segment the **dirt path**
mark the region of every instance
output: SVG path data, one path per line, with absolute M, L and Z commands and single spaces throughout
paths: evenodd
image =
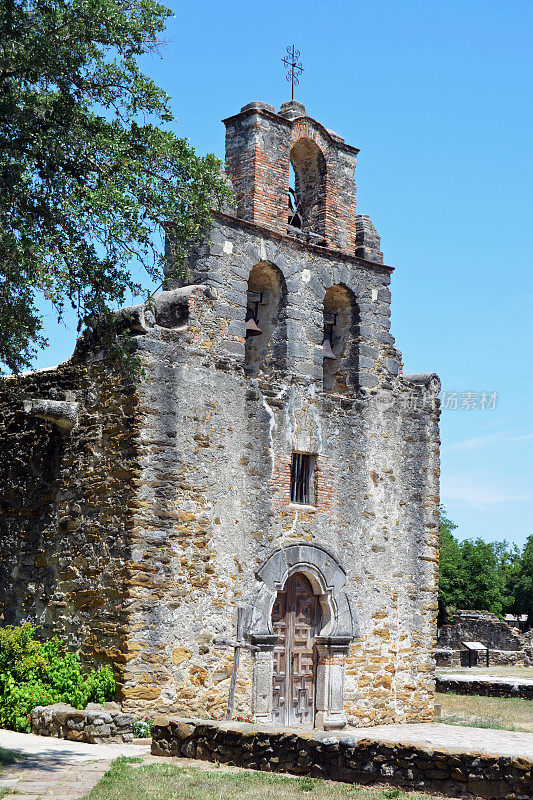
M 94 745 L 51 738 L 0 730 L 0 747 L 13 753 L 17 761 L 13 764 L 2 767 L 0 774 L 0 789 L 5 788 L 15 790 L 16 794 L 5 796 L 5 800 L 36 800 L 40 798 L 52 797 L 56 800 L 76 800 L 86 794 L 98 781 L 108 769 L 111 761 L 121 755 L 141 757 L 149 752 L 149 745 L 128 745 L 124 744 Z

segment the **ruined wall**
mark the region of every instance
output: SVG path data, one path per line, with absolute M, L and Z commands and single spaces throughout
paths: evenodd
M 129 533 L 128 511 L 133 495 L 133 481 L 136 469 L 133 442 L 135 397 L 132 389 L 122 385 L 117 373 L 103 361 L 67 362 L 55 368 L 22 375 L 16 383 L 10 379 L 2 388 L 0 411 L 0 602 L 1 624 L 17 624 L 26 620 L 40 625 L 39 636 L 55 633 L 67 638 L 70 647 L 81 648 L 90 662 L 114 663 L 120 683 L 120 664 L 124 659 L 124 621 L 125 567 Z M 61 431 L 56 424 L 23 412 L 24 397 L 60 401 L 67 398 L 79 402 L 79 423 L 70 431 Z
M 522 650 L 526 645 L 526 638 L 520 631 L 501 620 L 497 615 L 487 611 L 467 610 L 458 610 L 455 614 L 451 623 L 443 625 L 440 630 L 438 648 L 451 649 L 463 649 L 461 641 L 478 641 L 491 649 L 515 651 Z
M 57 703 L 52 705 L 35 707 L 32 712 L 32 733 L 41 736 L 49 736 L 73 741 L 105 744 L 113 742 L 132 742 L 134 738 L 134 719 L 133 715 L 123 713 L 119 705 L 113 702 L 106 702 L 104 706 L 98 703 L 89 703 L 85 710 L 79 710 L 65 703 Z
M 313 542 L 325 547 L 344 565 L 357 634 L 347 661 L 346 710 L 352 724 L 431 719 L 436 598 L 438 478 L 438 402 L 434 385 L 415 384 L 397 377 L 399 356 L 389 332 L 390 269 L 343 257 L 322 248 L 305 248 L 294 241 L 219 215 L 211 240 L 191 261 L 191 280 L 208 287 L 191 293 L 189 325 L 171 330 L 156 329 L 138 341 L 149 374 L 139 407 L 141 469 L 132 534 L 128 653 L 124 692 L 127 709 L 222 715 L 226 705 L 233 652 L 213 646 L 213 637 L 233 633 L 236 605 L 254 602 L 260 585 L 254 573 L 275 548 L 294 542 Z M 248 275 L 257 262 L 269 262 L 282 272 L 287 290 L 286 323 L 287 348 L 284 365 L 252 380 L 246 376 L 244 327 Z M 348 397 L 322 393 L 322 303 L 327 286 L 345 284 L 356 296 L 360 315 L 357 385 Z M 316 509 L 289 506 L 287 475 L 292 449 L 318 452 L 318 489 Z M 236 714 L 252 714 L 252 656 L 243 652 L 237 687 Z
M 469 653 L 467 649 L 443 649 L 437 648 L 435 651 L 435 661 L 437 667 L 468 667 L 473 666 L 486 667 L 486 655 L 485 651 L 471 651 L 471 655 L 469 660 Z M 523 650 L 514 651 L 512 650 L 490 650 L 489 662 L 490 667 L 499 666 L 533 666 L 533 648 L 527 647 Z

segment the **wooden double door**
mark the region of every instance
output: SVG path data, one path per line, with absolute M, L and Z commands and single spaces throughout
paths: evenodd
M 321 610 L 318 598 L 313 592 L 310 582 L 303 574 L 297 573 L 288 578 L 283 590 L 278 593 L 272 612 L 273 631 L 278 637 L 274 649 L 273 704 L 273 722 L 282 725 L 301 725 L 312 728 L 314 724 L 317 658 L 316 654 L 315 639 L 321 627 Z

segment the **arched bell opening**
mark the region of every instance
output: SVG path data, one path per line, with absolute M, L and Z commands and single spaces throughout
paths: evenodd
M 325 392 L 344 393 L 356 387 L 358 366 L 358 326 L 359 322 L 358 311 L 355 296 L 347 287 L 339 284 L 328 288 L 325 295 L 323 307 L 324 326 L 323 341 L 323 387 Z
M 325 158 L 316 143 L 308 139 L 302 138 L 295 143 L 290 153 L 290 162 L 294 175 L 294 187 L 289 187 L 289 225 L 323 236 L 325 235 L 327 168 Z
M 276 266 L 267 262 L 260 262 L 251 269 L 248 281 L 246 316 L 246 332 L 245 355 L 246 372 L 250 377 L 255 377 L 262 373 L 269 375 L 286 370 L 286 322 L 285 318 L 286 296 L 285 282 L 282 274 Z

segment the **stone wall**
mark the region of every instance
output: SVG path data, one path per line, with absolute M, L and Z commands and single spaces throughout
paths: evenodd
M 269 241 L 259 231 L 254 239 L 224 221 L 198 266 L 199 274 L 210 263 L 209 284 L 160 293 L 151 321 L 148 309 L 140 315 L 147 331 L 134 337 L 148 377 L 134 390 L 124 385 L 97 348 L 82 359 L 20 379 L 24 398 L 65 398 L 70 391 L 79 405 L 78 423 L 68 433 L 23 411 L 21 399 L 4 404 L 1 465 L 3 472 L 1 559 L 5 592 L 4 623 L 30 620 L 43 624 L 43 633 L 58 632 L 93 659 L 114 664 L 122 701 L 130 712 L 220 713 L 226 705 L 233 653 L 213 646 L 214 637 L 232 633 L 238 604 L 254 605 L 263 583 L 255 574 L 272 551 L 302 542 L 324 548 L 346 566 L 346 592 L 354 622 L 348 652 L 330 657 L 346 665 L 344 714 L 352 724 L 431 720 L 434 682 L 432 651 L 436 612 L 438 464 L 438 400 L 432 386 L 396 377 L 398 355 L 388 330 L 388 269 L 341 264 L 329 254 L 313 263 L 314 277 L 307 282 L 301 247 Z M 267 380 L 247 380 L 244 356 L 245 282 L 227 278 L 224 290 L 217 276 L 259 262 L 267 252 L 286 276 L 291 316 L 286 371 Z M 321 365 L 313 356 L 320 343 L 320 320 L 313 310 L 333 280 L 354 285 L 362 316 L 358 381 L 367 386 L 348 396 L 323 393 Z M 319 476 L 316 507 L 291 507 L 287 493 L 286 470 L 292 449 L 318 452 Z M 252 675 L 260 657 L 244 654 L 237 683 L 236 714 L 259 713 L 252 694 Z M 171 315 L 168 309 L 184 300 L 187 314 Z
M 104 705 L 91 703 L 83 710 L 78 710 L 65 703 L 59 703 L 48 706 L 37 706 L 32 713 L 32 733 L 39 735 L 92 743 L 121 742 L 131 742 L 133 738 L 133 728 L 134 718 L 132 714 L 123 713 L 117 703 L 109 702 Z
M 533 655 L 531 647 L 526 649 L 517 651 L 507 650 L 490 650 L 489 659 L 489 666 L 533 666 Z M 465 648 L 458 650 L 436 648 L 435 653 L 436 667 L 470 667 L 468 650 Z M 471 666 L 486 667 L 486 653 L 482 651 L 473 651 L 471 654 Z
M 119 664 L 125 660 L 124 597 L 127 591 L 126 567 L 131 517 L 129 513 L 134 494 L 133 479 L 136 473 L 135 452 L 133 447 L 135 396 L 133 389 L 122 381 L 120 375 L 97 351 L 87 358 L 83 354 L 53 369 L 40 370 L 0 384 L 0 620 L 3 625 L 30 621 L 39 625 L 38 635 L 60 634 L 74 650 L 81 648 L 89 662 Z M 35 399 L 49 403 L 76 403 L 79 409 L 75 426 L 66 430 L 51 418 L 41 418 L 38 404 L 28 402 Z
M 491 612 L 474 610 L 457 610 L 451 623 L 443 625 L 440 630 L 438 645 L 444 649 L 462 649 L 461 641 L 478 641 L 492 650 L 504 650 L 517 651 L 523 649 L 526 643 L 524 636 L 517 628 L 512 627 Z
M 500 697 L 520 697 L 526 699 L 533 699 L 533 680 L 529 681 L 493 678 L 473 679 L 468 675 L 462 679 L 458 677 L 449 677 L 437 676 L 436 683 L 436 691 L 441 692 L 447 692 L 459 694 L 478 695 Z
M 533 790 L 533 764 L 527 759 L 410 745 L 354 739 L 348 735 L 297 734 L 295 730 L 288 731 L 268 726 L 221 723 L 161 716 L 156 719 L 152 727 L 152 755 L 182 756 L 266 771 L 284 772 L 359 784 L 383 783 L 408 789 L 433 792 L 452 797 L 462 796 L 502 800 L 528 800 Z
M 323 546 L 347 568 L 346 590 L 353 611 L 355 636 L 346 658 L 346 715 L 352 724 L 432 719 L 436 603 L 438 463 L 438 400 L 432 386 L 397 377 L 399 355 L 389 331 L 389 271 L 316 248 L 309 259 L 309 248 L 251 225 L 219 215 L 210 242 L 190 260 L 191 280 L 210 288 L 211 297 L 197 289 L 187 330 L 154 331 L 139 344 L 151 378 L 142 389 L 142 471 L 132 547 L 139 570 L 132 577 L 134 627 L 130 636 L 125 695 L 134 711 L 147 701 L 155 711 L 221 715 L 226 705 L 233 653 L 212 646 L 217 635 L 233 635 L 237 604 L 253 605 L 263 583 L 254 574 L 274 549 L 301 542 Z M 286 283 L 286 357 L 283 365 L 252 381 L 246 376 L 244 327 L 248 276 L 254 265 L 266 261 L 281 271 Z M 360 311 L 358 391 L 351 389 L 345 396 L 322 391 L 322 302 L 327 286 L 337 282 L 352 288 Z M 318 493 L 315 507 L 291 507 L 287 484 L 291 451 L 318 452 Z M 252 674 L 259 658 L 244 653 L 237 683 L 236 713 L 244 716 L 258 712 L 252 693 Z

